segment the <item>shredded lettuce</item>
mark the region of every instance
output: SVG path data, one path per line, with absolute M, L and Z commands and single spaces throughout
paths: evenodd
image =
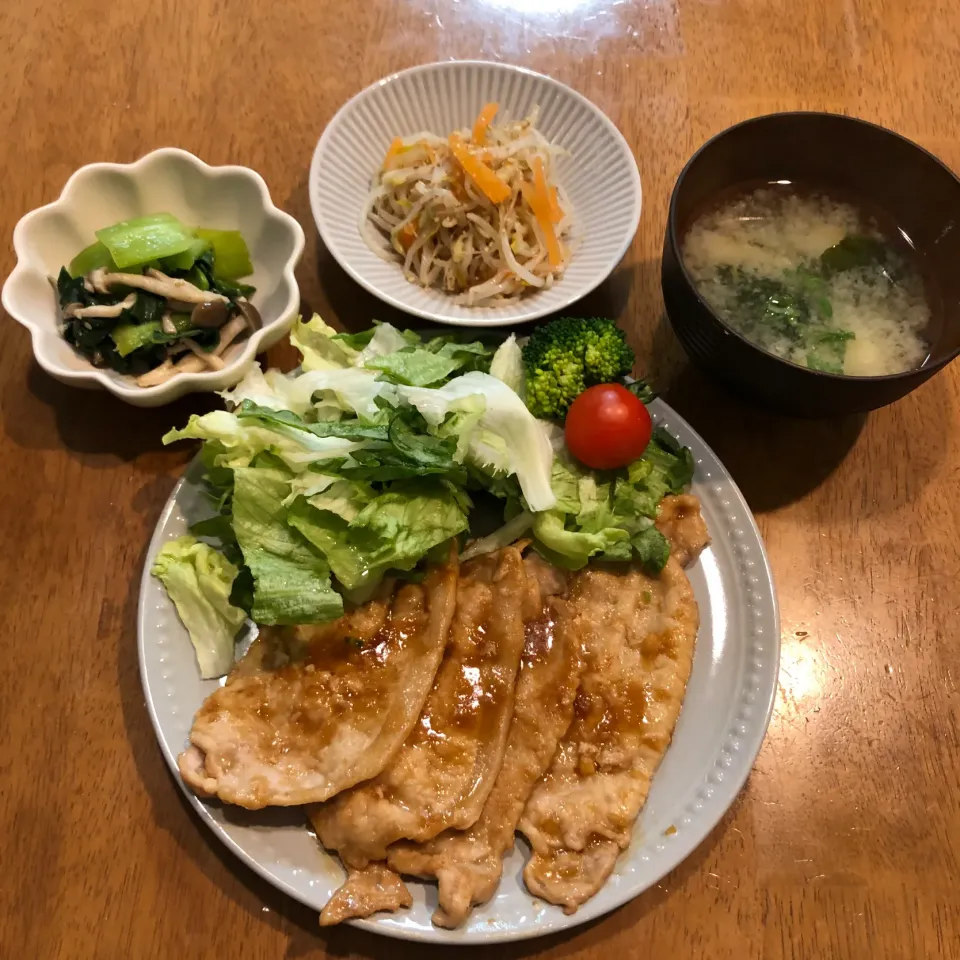
M 305 322 L 299 317 L 295 323 L 290 335 L 291 344 L 301 353 L 301 365 L 304 371 L 335 369 L 351 366 L 358 355 L 358 351 L 349 346 L 337 337 L 337 331 L 325 323 L 318 315 L 314 314 L 310 321 Z
M 406 571 L 412 569 L 432 548 L 449 540 L 465 530 L 468 524 L 467 513 L 459 497 L 443 481 L 396 481 L 381 496 L 371 497 L 370 487 L 362 487 L 360 496 L 347 508 L 336 498 L 337 484 L 310 500 L 298 500 L 291 509 L 290 523 L 323 554 L 338 580 L 350 591 L 380 579 L 388 569 Z M 364 497 L 367 502 L 355 514 L 353 508 Z M 348 494 L 348 488 L 342 485 L 338 492 Z
M 474 371 L 455 378 L 440 388 L 397 387 L 400 397 L 416 407 L 430 426 L 438 427 L 450 412 L 463 412 L 461 401 L 473 397 L 483 401 L 485 407 L 465 440 L 468 458 L 480 469 L 492 474 L 516 474 L 528 506 L 534 511 L 549 510 L 556 504 L 556 498 L 550 485 L 553 451 L 547 436 L 518 395 L 501 381 L 488 374 Z
M 234 662 L 234 640 L 246 617 L 245 611 L 230 603 L 231 590 L 239 569 L 212 547 L 191 536 L 183 536 L 164 545 L 155 558 L 151 571 L 163 584 L 189 634 L 196 653 L 201 676 L 205 679 L 221 676 L 228 672 Z
M 512 336 L 494 350 L 480 340 L 465 343 L 449 334 L 427 339 L 384 323 L 356 334 L 340 334 L 315 315 L 308 323 L 298 319 L 290 338 L 303 357 L 301 370 L 286 374 L 254 366 L 239 384 L 222 394 L 232 409 L 192 417 L 185 427 L 168 433 L 164 442 L 194 437 L 203 441 L 204 482 L 217 514 L 195 525 L 196 533 L 218 539 L 235 572 L 231 601 L 262 623 L 322 622 L 341 615 L 344 597 L 362 603 L 389 572 L 418 576 L 415 568 L 469 529 L 473 490 L 501 499 L 505 523 L 496 531 L 467 545 L 462 558 L 481 555 L 528 535 L 545 558 L 574 570 L 591 560 L 636 561 L 655 573 L 667 562 L 670 546 L 654 524 L 659 504 L 668 492 L 679 492 L 693 475 L 693 456 L 670 435 L 658 429 L 643 457 L 622 471 L 590 472 L 568 456 L 561 426 L 534 418 L 522 399 L 523 375 L 520 348 Z
M 585 566 L 589 559 L 596 554 L 602 554 L 619 542 L 629 540 L 629 535 L 626 531 L 616 527 L 607 527 L 595 532 L 588 532 L 574 528 L 568 528 L 565 524 L 566 516 L 558 511 L 549 511 L 536 514 L 533 530 L 539 544 L 546 548 L 548 557 L 559 565 L 575 569 Z
M 252 618 L 260 624 L 297 624 L 329 621 L 343 614 L 342 598 L 331 588 L 329 563 L 296 529 L 287 524 L 288 510 L 283 504 L 290 491 L 290 476 L 278 468 L 247 467 L 234 470 L 233 524 L 237 540 L 254 582 Z
M 561 452 L 554 461 L 550 478 L 557 501 L 552 511 L 535 515 L 533 529 L 538 548 L 555 563 L 574 569 L 584 566 L 591 557 L 620 561 L 637 560 L 652 573 L 660 572 L 669 557 L 669 543 L 654 525 L 659 505 L 666 493 L 680 493 L 692 476 L 693 463 L 691 453 L 665 431 L 658 430 L 643 456 L 624 470 L 599 473 L 581 467 Z
M 211 466 L 234 469 L 247 466 L 261 453 L 267 452 L 282 460 L 291 470 L 298 472 L 315 463 L 343 457 L 363 446 L 363 441 L 354 441 L 334 436 L 320 436 L 306 431 L 298 432 L 292 437 L 290 427 L 278 424 L 264 424 L 263 418 L 243 417 L 224 411 L 215 411 L 202 415 L 193 415 L 184 429 L 171 431 L 163 437 L 163 443 L 192 438 L 215 442 Z
M 525 398 L 524 368 L 522 358 L 522 351 L 517 341 L 515 334 L 511 335 L 502 343 L 493 355 L 490 366 L 490 374 L 503 382 L 523 399 Z

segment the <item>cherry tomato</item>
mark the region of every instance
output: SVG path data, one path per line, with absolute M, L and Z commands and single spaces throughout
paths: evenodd
M 640 457 L 649 443 L 652 432 L 651 418 L 643 402 L 623 386 L 615 384 L 602 384 L 587 389 L 575 399 L 568 411 L 565 423 L 565 438 L 569 450 L 575 458 L 593 469 L 613 469 L 627 465 Z

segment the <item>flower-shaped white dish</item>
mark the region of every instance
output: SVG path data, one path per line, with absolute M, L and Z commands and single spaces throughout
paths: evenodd
M 104 388 L 130 404 L 147 407 L 163 405 L 187 393 L 223 390 L 241 380 L 258 354 L 278 341 L 288 329 L 299 310 L 299 293 L 293 271 L 303 253 L 305 238 L 298 221 L 275 206 L 264 181 L 255 171 L 239 166 L 211 167 L 183 149 L 161 148 L 130 164 L 96 163 L 84 166 L 71 176 L 58 199 L 25 215 L 14 229 L 13 242 L 18 262 L 2 290 L 2 305 L 9 314 L 30 331 L 35 357 L 43 369 L 63 383 L 86 388 Z M 249 248 L 255 272 L 245 280 L 257 288 L 250 300 L 262 316 L 262 327 L 229 347 L 223 355 L 225 366 L 220 370 L 179 374 L 161 385 L 142 389 L 133 378 L 93 367 L 60 334 L 61 316 L 50 279 L 81 250 L 95 240 L 94 231 L 124 219 L 167 211 L 189 224 L 211 228 L 240 230 Z
M 309 193 L 314 217 L 325 245 L 349 275 L 380 299 L 411 314 L 454 325 L 493 326 L 529 321 L 563 309 L 590 292 L 609 276 L 631 244 L 638 225 L 641 206 L 640 177 L 632 150 L 611 120 L 586 98 L 558 81 L 519 67 L 493 62 L 457 61 L 430 64 L 396 73 L 363 90 L 342 107 L 323 132 L 314 153 L 309 180 Z M 425 289 L 405 279 L 400 263 L 384 261 L 368 247 L 360 232 L 360 221 L 372 183 L 393 138 L 428 131 L 444 136 L 455 130 L 471 126 L 482 106 L 490 101 L 499 103 L 498 121 L 522 119 L 539 106 L 537 129 L 552 143 L 567 152 L 557 159 L 556 175 L 573 207 L 572 253 L 568 267 L 554 285 L 505 304 L 487 307 L 458 305 L 452 297 L 434 289 Z

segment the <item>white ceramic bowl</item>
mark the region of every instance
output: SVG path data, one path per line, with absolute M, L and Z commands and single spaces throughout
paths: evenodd
M 341 108 L 320 137 L 311 165 L 309 188 L 312 210 L 325 245 L 348 274 L 377 297 L 408 313 L 454 325 L 491 326 L 528 321 L 563 309 L 590 292 L 609 276 L 628 248 L 637 229 L 641 206 L 641 181 L 632 151 L 616 127 L 598 108 L 574 90 L 546 76 L 507 64 L 469 61 L 435 63 L 406 70 L 386 78 L 362 91 Z M 359 231 L 361 213 L 373 179 L 393 138 L 427 130 L 443 135 L 472 124 L 482 105 L 490 100 L 500 103 L 498 118 L 521 119 L 539 105 L 538 129 L 551 141 L 569 153 L 557 162 L 557 177 L 574 207 L 576 249 L 562 278 L 551 289 L 534 292 L 511 304 L 493 307 L 458 306 L 443 292 L 424 289 L 406 280 L 399 265 L 382 260 L 368 248 Z
M 173 147 L 156 150 L 131 164 L 95 163 L 81 168 L 69 178 L 58 200 L 24 215 L 14 230 L 13 243 L 18 262 L 3 287 L 2 302 L 6 311 L 30 331 L 35 357 L 42 368 L 61 382 L 85 388 L 104 388 L 129 403 L 145 407 L 163 405 L 187 393 L 222 390 L 240 381 L 258 354 L 278 341 L 292 324 L 299 307 L 299 293 L 293 271 L 304 250 L 304 232 L 296 220 L 273 205 L 266 183 L 255 171 L 239 166 L 211 167 L 188 152 Z M 191 225 L 241 231 L 249 247 L 255 273 L 247 280 L 257 288 L 251 300 L 263 318 L 262 328 L 226 349 L 223 370 L 180 374 L 160 386 L 140 389 L 131 377 L 94 368 L 61 337 L 58 303 L 48 279 L 94 239 L 94 231 L 118 221 L 155 212 L 169 212 Z

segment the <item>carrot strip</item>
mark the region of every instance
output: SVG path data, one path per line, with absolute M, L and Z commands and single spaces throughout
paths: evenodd
M 510 196 L 511 190 L 503 181 L 499 179 L 494 171 L 470 151 L 460 136 L 455 133 L 450 135 L 449 142 L 452 153 L 466 174 L 470 176 L 479 189 L 485 194 L 492 203 L 501 203 Z
M 410 248 L 417 238 L 417 234 L 416 227 L 411 223 L 407 223 L 399 232 L 397 236 L 402 247 L 406 250 Z
M 523 188 L 529 204 L 544 235 L 550 266 L 555 267 L 561 266 L 563 259 L 563 252 L 555 233 L 550 200 L 550 193 L 546 183 L 542 162 L 539 157 L 535 157 L 533 163 L 534 183 L 524 182 Z
M 554 224 L 558 223 L 562 220 L 564 215 L 562 209 L 559 204 L 558 197 L 558 192 L 556 187 L 551 187 L 549 192 L 551 212 L 551 219 Z
M 395 137 L 391 143 L 385 156 L 382 165 L 382 169 L 387 169 L 394 157 L 396 157 L 401 151 L 403 147 L 403 140 L 399 137 Z
M 481 110 L 473 126 L 472 137 L 474 143 L 481 145 L 485 143 L 487 129 L 492 121 L 498 110 L 498 103 L 491 102 L 486 104 Z

